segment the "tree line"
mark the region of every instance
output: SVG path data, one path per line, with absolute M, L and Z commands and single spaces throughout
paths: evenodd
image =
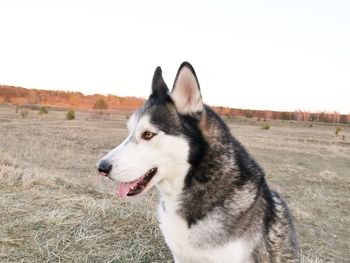
M 113 95 L 99 95 L 101 94 L 85 95 L 81 92 L 59 91 L 32 89 L 28 89 L 20 87 L 0 85 L 0 103 L 3 102 L 17 105 L 34 104 L 38 104 L 50 106 L 66 107 L 70 107 L 88 109 L 94 108 L 97 109 L 127 109 L 131 110 L 139 107 L 144 104 L 144 99 L 135 97 L 121 97 Z
M 143 105 L 146 99 L 134 97 L 121 97 L 113 95 L 106 95 L 106 96 L 98 94 L 90 95 L 85 95 L 80 92 L 58 91 L 34 89 L 28 89 L 20 87 L 0 85 L 0 103 L 4 102 L 17 105 L 34 104 L 39 104 L 48 106 L 69 107 L 89 109 L 100 109 L 104 110 L 109 109 L 124 109 L 133 110 L 138 108 Z M 350 114 L 341 114 L 337 112 L 318 112 L 314 113 L 305 111 L 297 110 L 292 112 L 284 111 L 256 110 L 232 108 L 217 106 L 212 108 L 223 116 L 235 117 L 242 116 L 248 118 L 253 118 L 265 120 L 271 119 L 276 120 L 314 121 L 316 122 L 337 123 L 350 124 Z
M 213 107 L 220 115 L 237 117 L 241 116 L 248 118 L 253 118 L 265 120 L 288 120 L 317 122 L 334 123 L 350 124 L 350 114 L 341 114 L 337 112 L 310 112 L 306 111 L 298 110 L 292 112 L 284 111 L 258 110 L 240 109 L 218 106 L 220 107 Z

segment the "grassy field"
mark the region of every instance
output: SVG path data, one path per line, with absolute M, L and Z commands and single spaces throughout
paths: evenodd
M 36 111 L 30 111 L 28 118 L 22 118 L 20 112 L 16 113 L 15 107 L 0 104 L 0 262 L 173 262 L 159 230 L 156 219 L 157 191 L 153 190 L 145 195 L 121 201 L 116 196 L 116 185 L 96 173 L 95 163 L 102 155 L 121 142 L 126 135 L 126 123 L 129 113 L 114 112 L 109 115 L 98 116 L 91 112 L 76 112 L 76 120 L 66 121 L 64 111 L 51 111 L 46 115 L 38 115 Z M 275 121 L 269 122 L 270 130 L 261 129 L 263 122 L 249 119 L 229 119 L 228 122 L 234 134 L 265 169 L 270 186 L 278 191 L 288 203 L 294 216 L 304 262 L 350 262 L 350 127 L 342 126 L 339 135 L 335 134 L 336 126 L 305 123 Z

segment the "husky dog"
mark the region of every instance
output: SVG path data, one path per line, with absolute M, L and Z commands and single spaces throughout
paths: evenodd
M 157 67 L 153 77 L 151 95 L 142 107 L 133 114 L 128 123 L 129 135 L 121 144 L 102 158 L 98 163 L 98 169 L 101 174 L 119 182 L 118 191 L 120 197 L 133 196 L 143 193 L 156 186 L 161 195 L 158 213 L 160 227 L 176 263 L 221 263 L 252 262 L 300 262 L 297 240 L 290 213 L 285 203 L 278 194 L 270 190 L 265 180 L 264 172 L 238 141 L 232 136 L 228 127 L 220 117 L 209 107 L 203 103 L 198 80 L 193 67 L 187 62 L 183 62 L 179 68 L 171 93 L 163 79 L 161 67 Z

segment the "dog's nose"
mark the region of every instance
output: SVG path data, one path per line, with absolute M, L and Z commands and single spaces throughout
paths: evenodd
M 102 160 L 99 164 L 98 169 L 99 173 L 104 176 L 107 176 L 111 170 L 112 168 L 112 164 L 111 164 L 107 161 L 106 160 Z

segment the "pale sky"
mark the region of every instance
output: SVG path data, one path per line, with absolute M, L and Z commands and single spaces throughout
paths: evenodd
M 154 69 L 160 64 L 167 84 L 171 89 L 177 69 L 182 61 L 189 61 L 194 67 L 198 76 L 204 101 L 208 104 L 252 109 L 330 111 L 350 113 L 350 1 L 344 0 L 242 1 L 164 1 L 50 0 L 0 0 L 0 84 L 16 85 L 29 88 L 80 91 L 86 94 L 100 93 L 127 96 L 148 97 Z

